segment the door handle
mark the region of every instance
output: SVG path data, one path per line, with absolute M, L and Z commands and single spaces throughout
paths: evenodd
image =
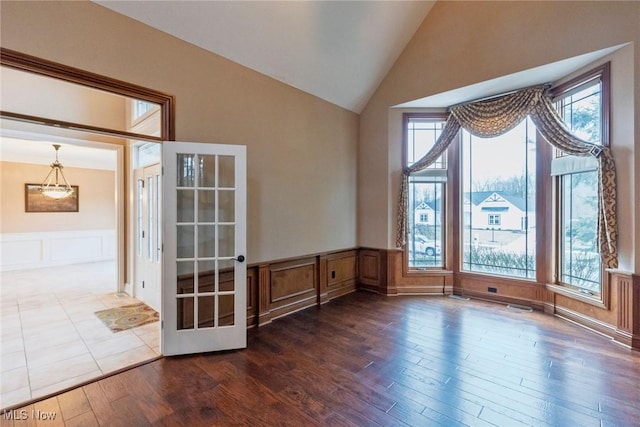
M 232 260 L 240 262 L 244 262 L 245 261 L 245 257 L 242 255 L 240 255 L 236 258 L 231 258 Z

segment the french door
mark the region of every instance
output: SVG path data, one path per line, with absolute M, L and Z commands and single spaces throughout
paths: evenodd
M 242 348 L 246 347 L 246 265 L 245 261 L 246 237 L 246 150 L 245 146 L 213 144 L 164 142 L 163 147 L 163 236 L 162 331 L 161 350 L 164 356 Z

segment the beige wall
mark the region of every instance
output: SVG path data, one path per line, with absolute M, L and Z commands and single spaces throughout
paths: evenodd
M 620 201 L 619 205 L 621 269 L 640 271 L 640 251 L 635 249 L 640 239 L 640 223 L 637 191 L 640 187 L 640 171 L 637 160 L 640 153 L 640 121 L 637 117 L 640 100 L 640 35 L 640 2 L 438 2 L 434 7 L 380 86 L 361 115 L 358 166 L 358 241 L 361 246 L 386 248 L 395 247 L 395 208 L 401 171 L 401 133 L 390 133 L 389 120 L 397 120 L 398 112 L 389 109 L 394 105 L 529 69 L 586 53 L 628 42 L 633 43 L 616 56 L 612 65 L 613 83 L 613 140 L 614 154 L 618 159 Z
M 40 183 L 50 170 L 50 166 L 24 163 L 0 162 L 0 181 L 2 189 L 0 195 L 0 233 L 19 233 L 110 229 L 115 230 L 116 207 L 115 202 L 115 171 L 83 169 L 85 168 L 64 167 L 64 173 L 70 183 L 79 186 L 79 212 L 39 213 L 25 213 L 25 183 Z
M 356 246 L 356 179 L 358 124 L 357 115 L 127 18 L 88 2 L 2 2 L 0 41 L 4 47 L 175 95 L 176 139 L 180 141 L 212 142 L 247 145 L 248 151 L 248 259 L 250 263 Z

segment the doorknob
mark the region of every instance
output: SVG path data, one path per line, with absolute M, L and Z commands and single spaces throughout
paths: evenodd
M 232 260 L 240 262 L 244 262 L 245 261 L 245 257 L 242 255 L 240 255 L 236 258 L 232 258 Z

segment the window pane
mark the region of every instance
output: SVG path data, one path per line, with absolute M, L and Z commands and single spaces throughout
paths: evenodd
M 559 112 L 566 124 L 576 136 L 584 140 L 594 143 L 601 143 L 601 85 L 599 81 L 593 85 L 565 97 L 558 102 Z
M 409 179 L 408 198 L 408 222 L 406 252 L 408 269 L 444 268 L 444 237 L 445 233 L 444 224 L 444 196 L 446 185 L 442 177 L 430 176 L 414 176 Z M 413 116 L 405 118 L 405 131 L 406 139 L 405 144 L 406 162 L 405 166 L 412 165 L 430 151 L 439 137 L 446 123 L 444 120 L 431 117 L 417 117 Z M 438 169 L 446 171 L 446 156 L 442 155 L 427 169 Z
M 198 298 L 198 328 L 203 328 L 214 327 L 215 315 L 215 296 L 204 296 Z
M 561 231 L 559 238 L 560 246 L 559 250 L 560 282 L 594 293 L 601 293 L 601 261 L 597 246 L 597 232 L 598 212 L 597 208 L 598 176 L 597 172 L 570 173 L 559 177 L 561 201 L 558 213 Z M 559 99 L 556 105 L 566 125 L 576 136 L 594 143 L 601 143 L 602 117 L 601 99 L 602 83 L 599 79 L 589 86 Z
M 535 188 L 536 133 L 535 127 L 529 118 L 509 132 L 496 138 L 477 138 L 464 130 L 462 156 L 463 161 L 462 232 L 463 270 L 533 279 L 535 275 Z
M 440 135 L 443 128 L 446 122 L 422 118 L 409 118 L 407 125 L 407 144 L 406 148 L 407 156 L 407 166 L 411 165 L 422 158 L 434 145 Z M 445 158 L 442 156 L 428 168 L 446 168 Z
M 443 209 L 442 211 L 444 183 L 419 183 L 409 182 L 409 234 L 407 239 L 408 261 L 409 268 L 435 267 L 443 267 L 442 235 Z
M 579 173 L 562 176 L 562 205 L 561 225 L 563 232 L 562 236 L 561 267 L 561 282 L 579 287 L 596 293 L 600 293 L 601 264 L 597 246 L 597 220 L 598 216 L 597 205 L 597 172 Z
M 196 169 L 194 164 L 195 160 L 195 156 L 192 154 L 177 154 L 177 187 L 194 187 L 195 181 L 195 177 Z

